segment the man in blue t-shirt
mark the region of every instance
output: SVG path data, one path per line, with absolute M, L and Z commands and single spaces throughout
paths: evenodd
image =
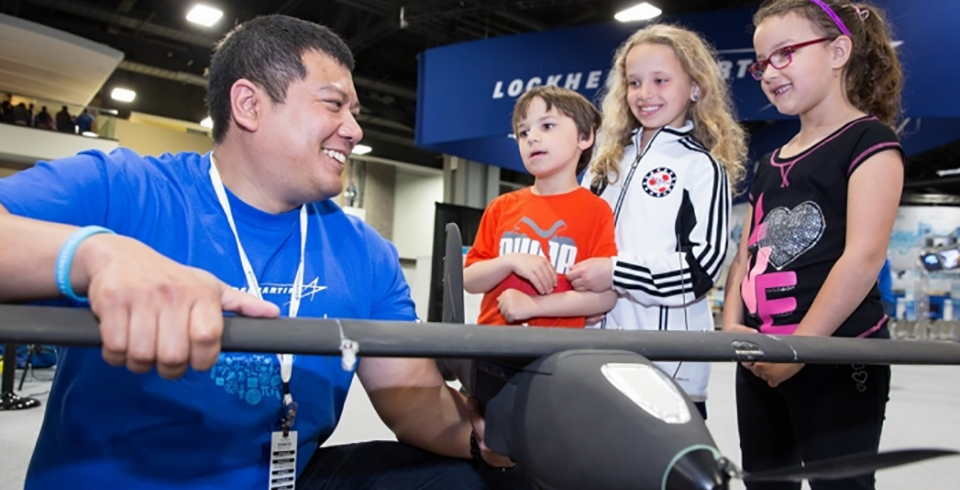
M 92 128 L 92 125 L 95 119 L 89 112 L 87 109 L 84 109 L 81 114 L 77 116 L 76 121 L 79 133 L 91 132 Z
M 214 125 L 213 152 L 142 157 L 124 148 L 107 154 L 93 151 L 36 166 L 0 182 L 0 300 L 18 302 L 55 298 L 56 305 L 88 307 L 99 317 L 103 349 L 64 348 L 25 485 L 27 489 L 82 487 L 155 489 L 274 488 L 273 479 L 295 475 L 298 488 L 485 488 L 479 469 L 512 464 L 482 445 L 483 423 L 472 404 L 444 384 L 432 360 L 365 358 L 355 369 L 377 412 L 402 442 L 319 448 L 337 425 L 353 375 L 336 357 L 220 353 L 223 311 L 258 317 L 290 316 L 398 320 L 414 320 L 414 307 L 400 270 L 396 250 L 365 224 L 345 214 L 329 199 L 341 192 L 342 165 L 363 134 L 355 119 L 360 109 L 351 76 L 354 60 L 345 43 L 327 28 L 285 16 L 265 16 L 238 26 L 217 45 L 210 67 L 208 102 Z M 295 462 L 271 457 L 282 444 L 295 449 Z

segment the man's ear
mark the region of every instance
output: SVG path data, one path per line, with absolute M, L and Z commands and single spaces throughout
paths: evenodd
M 252 132 L 256 132 L 259 127 L 260 118 L 262 117 L 262 108 L 263 98 L 266 94 L 254 83 L 246 79 L 239 79 L 232 86 L 230 91 L 231 113 L 231 118 L 238 126 L 247 131 Z

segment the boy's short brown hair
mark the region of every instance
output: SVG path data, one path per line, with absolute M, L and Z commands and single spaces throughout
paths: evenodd
M 597 108 L 583 96 L 572 90 L 556 86 L 537 86 L 528 91 L 518 98 L 513 113 L 512 123 L 515 135 L 518 131 L 518 126 L 526 114 L 534 98 L 539 98 L 544 101 L 548 110 L 555 106 L 559 112 L 572 119 L 575 123 L 578 130 L 578 136 L 583 140 L 588 139 L 601 124 L 601 115 Z M 593 145 L 582 152 L 576 168 L 577 176 L 585 170 L 591 159 L 593 150 Z

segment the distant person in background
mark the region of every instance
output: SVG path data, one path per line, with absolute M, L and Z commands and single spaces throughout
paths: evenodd
M 884 312 L 886 316 L 891 318 L 895 317 L 896 307 L 896 299 L 892 291 L 892 274 L 890 261 L 887 258 L 879 274 L 878 281 L 878 286 L 881 296 Z
M 0 118 L 2 118 L 2 122 L 12 124 L 13 120 L 14 107 L 9 100 L 5 100 L 2 102 L 2 106 L 0 106 Z
M 86 132 L 90 132 L 92 130 L 92 126 L 95 119 L 89 112 L 87 109 L 84 109 L 82 113 L 76 118 L 76 124 L 78 128 L 78 132 L 82 134 Z
M 13 124 L 25 126 L 31 126 L 31 117 L 29 113 L 25 104 L 21 102 L 14 107 L 13 114 Z
M 58 132 L 72 133 L 76 133 L 74 121 L 68 110 L 67 106 L 62 106 L 62 110 L 56 114 L 56 128 Z
M 34 121 L 34 126 L 38 128 L 42 129 L 55 130 L 54 121 L 52 115 L 48 111 L 46 106 L 42 106 L 41 111 L 35 116 Z

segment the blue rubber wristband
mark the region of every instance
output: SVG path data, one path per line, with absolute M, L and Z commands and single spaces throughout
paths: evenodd
M 98 226 L 86 226 L 71 234 L 63 244 L 58 253 L 55 266 L 55 278 L 58 289 L 63 295 L 68 297 L 77 301 L 86 301 L 86 297 L 81 297 L 76 294 L 72 288 L 70 278 L 70 273 L 73 260 L 77 250 L 82 241 L 91 236 L 102 233 L 115 234 L 112 230 Z

